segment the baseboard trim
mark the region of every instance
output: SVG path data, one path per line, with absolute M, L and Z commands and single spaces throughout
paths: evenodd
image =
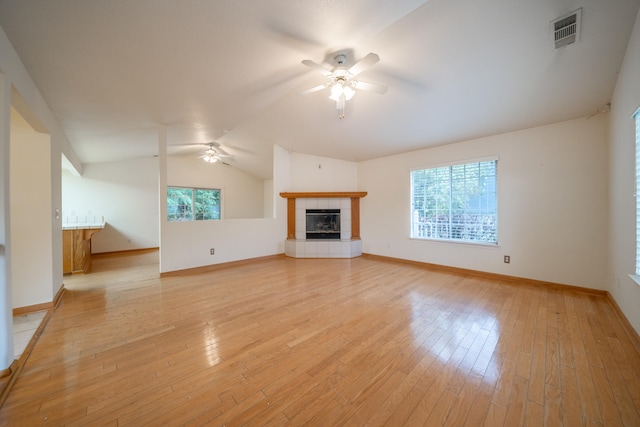
M 569 290 L 605 297 L 608 293 L 607 291 L 576 286 L 519 277 L 481 271 L 441 265 L 423 262 L 363 253 L 363 257 L 383 261 L 412 265 L 423 268 L 454 274 L 465 275 L 509 282 L 512 283 L 518 283 L 539 286 L 561 290 Z
M 92 256 L 102 256 L 117 255 L 136 254 L 150 252 L 159 251 L 159 247 L 153 247 L 151 248 L 145 248 L 133 249 L 117 251 L 102 252 L 92 253 Z
M 36 344 L 43 332 L 57 305 L 57 304 L 48 310 L 42 321 L 23 352 L 19 358 L 14 360 L 9 368 L 9 376 L 2 389 L 0 389 L 0 408 L 1 408 L 8 396 L 13 386 L 21 372 Z M 56 299 L 59 301 L 65 291 L 59 291 L 57 295 L 61 297 Z
M 28 306 L 13 308 L 13 316 L 17 316 L 24 315 L 41 311 L 48 310 L 54 307 L 53 302 L 48 302 L 44 303 L 38 304 Z
M 520 283 L 557 289 L 560 290 L 569 290 L 604 297 L 608 295 L 607 291 L 571 285 L 512 276 L 461 268 L 391 257 L 365 253 L 361 257 L 386 262 L 391 262 L 416 266 L 422 268 L 456 274 L 466 275 L 514 283 Z M 246 259 L 223 263 L 166 272 L 160 273 L 160 277 L 172 277 L 184 275 L 199 274 L 206 273 L 228 268 L 232 268 L 259 262 L 283 258 L 287 258 L 285 254 L 277 254 L 273 255 Z
M 16 369 L 18 361 L 19 360 L 15 359 L 14 360 L 8 368 L 1 370 L 0 371 L 0 379 L 3 378 L 4 378 L 12 374 Z
M 58 289 L 58 291 L 54 297 L 53 301 L 44 303 L 21 307 L 13 308 L 12 312 L 13 316 L 17 316 L 24 315 L 46 310 L 50 310 L 56 308 L 60 302 L 65 291 L 64 284 Z
M 259 262 L 262 262 L 275 259 L 288 258 L 283 254 L 274 254 L 276 255 L 271 255 L 222 263 L 185 269 L 159 273 L 161 278 L 197 274 L 207 273 L 228 268 L 234 268 Z
M 626 334 L 629 339 L 632 343 L 639 355 L 640 353 L 640 337 L 631 324 L 611 294 L 607 291 L 607 297 L 608 301 L 612 307 L 618 318 L 622 324 Z
M 64 294 L 66 291 L 64 284 L 64 282 L 56 294 L 53 301 L 53 309 L 56 309 L 62 300 L 62 298 Z

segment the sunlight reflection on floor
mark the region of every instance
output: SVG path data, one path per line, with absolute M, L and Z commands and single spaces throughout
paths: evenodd
M 433 358 L 444 364 L 449 364 L 452 358 L 456 359 L 455 365 L 466 374 L 472 373 L 482 377 L 485 382 L 494 382 L 501 362 L 494 353 L 499 340 L 500 330 L 500 325 L 496 318 L 495 314 L 482 307 L 467 304 L 463 307 L 441 307 L 438 298 L 421 294 L 417 292 L 411 292 L 411 302 L 413 313 L 412 329 L 415 346 L 427 349 Z

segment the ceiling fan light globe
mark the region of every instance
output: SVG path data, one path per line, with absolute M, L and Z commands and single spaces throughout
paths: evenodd
M 214 163 L 218 161 L 218 158 L 214 155 L 208 154 L 203 157 L 203 159 L 204 161 L 210 163 Z
M 343 93 L 346 100 L 348 101 L 353 98 L 353 97 L 355 94 L 355 90 L 349 86 L 345 86 L 343 89 Z
M 343 94 L 344 90 L 342 83 L 338 82 L 332 86 L 330 99 L 332 99 L 336 100 Z

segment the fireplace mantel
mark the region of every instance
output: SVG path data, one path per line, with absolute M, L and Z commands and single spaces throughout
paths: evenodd
M 365 192 L 281 192 L 280 195 L 281 197 L 289 199 L 302 198 L 360 198 L 364 197 L 369 193 Z
M 281 192 L 279 196 L 288 199 L 287 216 L 287 239 L 296 239 L 295 220 L 295 199 L 300 198 L 315 198 L 319 199 L 326 198 L 347 198 L 351 199 L 351 239 L 360 239 L 359 204 L 359 199 L 366 196 L 368 192 Z
M 360 198 L 365 197 L 368 192 L 357 192 L 281 192 L 280 196 L 287 199 L 287 236 L 285 253 L 289 256 L 300 257 L 324 257 L 328 252 L 330 257 L 345 257 L 349 258 L 361 255 L 360 220 Z M 336 241 L 306 240 L 300 236 L 296 237 L 296 224 L 304 226 L 297 217 L 303 214 L 303 208 L 296 208 L 296 199 L 303 199 L 298 202 L 302 207 L 313 204 L 313 208 L 325 208 L 325 206 L 330 209 L 333 205 L 342 206 L 343 219 L 344 217 L 348 228 L 343 228 L 341 239 Z

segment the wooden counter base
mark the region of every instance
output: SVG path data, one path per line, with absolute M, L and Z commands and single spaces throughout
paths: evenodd
M 87 273 L 91 263 L 91 239 L 92 235 L 101 230 L 100 229 L 75 229 L 63 230 L 63 274 L 72 274 Z

